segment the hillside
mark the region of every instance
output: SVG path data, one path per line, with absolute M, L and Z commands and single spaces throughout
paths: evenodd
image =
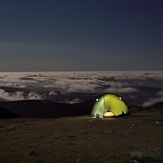
M 159 104 L 158 107 L 154 107 L 131 113 L 133 114 L 122 118 L 93 119 L 88 116 L 82 116 L 59 118 L 49 118 L 45 119 L 39 118 L 32 119 L 28 118 L 2 119 L 0 121 L 0 142 L 1 146 L 0 151 L 0 162 L 5 163 L 10 163 L 8 162 L 17 163 L 21 162 L 28 163 L 52 163 L 56 162 L 61 163 L 81 163 L 85 162 L 89 163 L 131 163 L 135 162 L 152 163 L 161 163 L 163 160 L 163 109 L 159 107 L 163 104 Z

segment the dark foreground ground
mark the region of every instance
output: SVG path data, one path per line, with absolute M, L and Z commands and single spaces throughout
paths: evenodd
M 0 119 L 0 163 L 56 163 L 109 163 L 136 163 L 140 162 L 145 163 L 159 163 L 163 162 L 163 109 L 153 110 L 145 110 L 133 113 L 131 115 L 127 116 L 122 119 L 116 118 L 93 119 L 88 116 L 70 117 L 43 119 L 38 118 L 34 119 L 25 118 L 7 119 Z

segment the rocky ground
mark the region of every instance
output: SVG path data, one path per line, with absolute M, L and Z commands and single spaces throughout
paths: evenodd
M 33 119 L 27 118 L 1 119 L 0 122 L 0 162 L 3 163 L 60 163 L 84 163 L 82 162 L 92 163 L 159 163 L 163 162 L 163 109 L 157 108 L 144 110 L 133 108 L 133 113 L 130 115 L 123 118 L 115 118 L 93 119 L 88 116 L 67 117 L 43 119 L 37 118 Z

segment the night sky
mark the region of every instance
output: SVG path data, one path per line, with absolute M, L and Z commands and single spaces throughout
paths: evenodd
M 163 70 L 163 0 L 0 0 L 0 71 L 56 71 L 101 70 Z

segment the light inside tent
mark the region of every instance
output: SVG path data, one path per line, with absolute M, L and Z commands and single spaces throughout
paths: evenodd
M 115 115 L 111 112 L 106 112 L 104 115 L 104 117 L 111 117 Z

